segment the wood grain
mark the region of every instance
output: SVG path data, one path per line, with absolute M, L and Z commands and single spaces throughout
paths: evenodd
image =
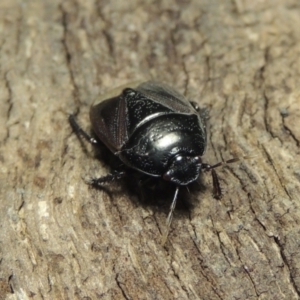
M 119 1 L 68 0 L 36 1 L 2 0 L 0 6 L 0 266 L 0 299 L 299 299 L 300 295 L 300 81 L 300 6 L 297 0 L 238 0 Z M 105 175 L 110 169 L 104 156 L 98 161 L 91 146 L 80 143 L 66 120 L 69 113 L 78 113 L 78 120 L 85 129 L 90 129 L 88 114 L 90 104 L 100 95 L 113 88 L 144 77 L 150 78 L 170 84 L 203 107 L 210 108 L 210 118 L 208 122 L 209 142 L 204 161 L 212 164 L 237 156 L 251 155 L 250 159 L 218 169 L 224 196 L 220 201 L 213 199 L 210 175 L 204 174 L 202 183 L 206 188 L 188 197 L 192 205 L 188 210 L 177 208 L 166 247 L 162 247 L 160 241 L 173 191 L 166 191 L 165 204 L 144 204 L 122 184 L 101 191 L 90 189 L 82 178 Z

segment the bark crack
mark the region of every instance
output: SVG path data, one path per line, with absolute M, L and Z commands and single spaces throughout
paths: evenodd
M 10 288 L 11 293 L 14 294 L 13 281 L 13 274 L 11 274 L 8 278 L 8 284 Z
M 260 293 L 257 292 L 259 291 L 257 291 L 255 283 L 251 275 L 250 274 L 248 267 L 245 265 L 243 265 L 243 269 L 244 269 L 248 277 L 252 284 L 255 291 L 257 297 L 260 296 Z
M 115 52 L 115 45 L 113 36 L 110 31 L 110 27 L 111 29 L 113 26 L 109 19 L 106 18 L 104 13 L 103 12 L 101 6 L 99 5 L 101 4 L 97 5 L 97 11 L 99 16 L 104 23 L 105 24 L 105 28 L 102 31 L 104 38 L 105 41 L 107 45 L 110 57 L 111 57 L 114 64 L 116 63 Z
M 10 118 L 11 112 L 13 107 L 12 92 L 12 88 L 10 82 L 8 78 L 8 72 L 6 72 L 4 76 L 5 84 L 5 86 L 8 92 L 8 97 L 7 99 L 8 107 L 6 115 L 7 120 L 11 119 Z M 6 135 L 3 140 L 3 143 L 7 143 L 6 142 L 9 138 L 10 134 L 9 133 L 9 126 L 7 126 L 6 131 Z
M 282 189 L 283 189 L 288 197 L 289 197 L 290 201 L 293 201 L 293 199 L 291 195 L 289 193 L 286 187 L 283 183 L 281 179 L 273 162 L 273 160 L 267 150 L 263 144 L 262 147 L 262 148 L 267 157 L 267 158 L 270 163 L 273 170 L 277 177 Z
M 123 287 L 122 288 L 123 283 L 119 280 L 119 273 L 116 273 L 115 279 L 116 283 L 122 294 L 124 298 L 124 299 L 129 300 L 132 298 L 128 297 Z M 113 271 L 116 272 L 115 268 L 114 267 Z
M 296 136 L 289 127 L 285 124 L 284 117 L 282 117 L 282 121 L 284 129 L 287 131 L 296 144 L 297 148 L 298 147 L 300 146 L 300 141 L 298 140 Z
M 71 82 L 74 89 L 73 90 L 73 95 L 74 99 L 77 104 L 77 110 L 75 114 L 78 114 L 80 110 L 80 104 L 79 93 L 79 89 L 76 83 L 75 79 L 75 75 L 72 68 L 72 55 L 67 43 L 68 29 L 68 25 L 67 16 L 68 16 L 67 12 L 63 9 L 63 5 L 60 5 L 60 9 L 62 13 L 62 17 L 61 22 L 63 29 L 63 36 L 61 41 L 64 49 L 65 53 L 66 64 L 69 71 Z
M 278 137 L 272 132 L 271 127 L 268 121 L 267 114 L 269 106 L 269 100 L 267 96 L 265 91 L 263 92 L 264 104 L 264 111 L 263 115 L 264 113 L 263 119 L 266 130 L 271 136 L 274 139 Z M 280 138 L 279 140 L 281 141 Z
M 207 274 L 202 270 L 207 270 L 207 267 L 203 265 L 204 260 L 198 257 L 197 259 L 201 267 L 200 272 L 202 275 L 210 285 L 215 294 L 219 299 L 223 299 L 222 295 L 220 295 L 216 288 L 214 284 L 214 281 L 210 279 L 208 274 Z M 193 243 L 197 251 L 202 258 L 202 254 L 196 242 L 196 239 L 192 238 Z M 197 236 L 196 233 L 195 231 L 195 236 Z
M 249 204 L 250 208 L 251 211 L 254 216 L 254 218 L 263 229 L 265 233 L 266 231 L 267 233 L 267 229 L 266 227 L 263 223 L 258 217 L 255 211 L 255 210 L 252 205 L 253 201 L 253 199 L 250 193 L 248 193 Z
M 177 280 L 181 289 L 187 296 L 188 297 L 189 297 L 189 293 L 187 289 L 183 283 L 183 281 L 181 281 L 180 277 L 177 273 L 172 264 L 170 264 L 170 266 L 173 272 L 173 274 Z M 169 289 L 172 294 L 174 293 Z
M 184 93 L 182 93 L 186 96 L 188 88 L 189 82 L 190 80 L 189 75 L 185 61 L 185 56 L 184 54 L 181 58 L 182 63 L 182 67 L 183 73 L 184 73 L 186 78 L 184 84 Z
M 257 297 L 259 296 L 259 292 L 258 294 L 255 283 L 253 280 L 251 275 L 250 274 L 248 266 L 244 264 L 244 263 L 241 258 L 239 251 L 239 250 L 240 249 L 236 248 L 237 255 L 240 262 L 243 267 L 244 270 L 252 285 L 254 290 Z
M 290 281 L 292 284 L 294 290 L 299 297 L 300 297 L 300 290 L 295 281 L 292 274 L 292 265 L 291 267 L 286 256 L 284 252 L 284 248 L 280 241 L 278 237 L 274 236 L 274 240 L 278 247 L 280 251 L 280 254 L 284 263 L 284 264 L 287 268 L 289 272 L 289 277 Z
M 265 126 L 266 131 L 270 134 L 272 138 L 278 138 L 281 142 L 281 139 L 273 133 L 273 132 L 269 123 L 267 113 L 268 115 L 269 103 L 269 99 L 267 95 L 267 93 L 264 86 L 265 82 L 265 75 L 264 77 L 265 70 L 269 60 L 269 48 L 267 47 L 264 52 L 264 62 L 263 66 L 259 69 L 257 77 L 258 79 L 258 88 L 262 89 L 262 94 L 264 101 L 263 121 Z M 255 78 L 254 81 L 255 83 Z

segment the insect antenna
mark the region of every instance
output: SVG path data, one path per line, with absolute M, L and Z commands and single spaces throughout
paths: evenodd
M 201 165 L 203 166 L 201 167 L 209 171 L 210 170 L 218 167 L 224 165 L 222 166 L 233 163 L 243 160 L 245 160 L 252 159 L 256 157 L 255 155 L 252 156 L 244 156 L 241 158 L 234 158 L 224 161 L 218 163 L 214 165 L 205 164 Z
M 162 240 L 162 244 L 163 246 L 166 242 L 170 227 L 173 218 L 173 214 L 176 204 L 179 190 L 179 186 L 177 186 L 175 192 L 172 203 L 170 207 L 170 210 L 168 216 L 166 220 L 166 226 L 164 234 L 163 232 Z

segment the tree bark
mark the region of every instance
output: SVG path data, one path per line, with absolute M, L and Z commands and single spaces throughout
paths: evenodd
M 248 1 L 244 0 L 130 1 L 68 0 L 36 1 L 2 0 L 0 6 L 0 46 L 0 98 L 0 299 L 265 299 L 299 299 L 300 295 L 300 83 L 300 6 L 297 0 Z M 203 161 L 212 164 L 238 156 L 251 158 L 217 169 L 224 195 L 221 200 L 213 199 L 210 174 L 203 174 L 203 187 L 182 201 L 193 204 L 186 209 L 176 209 L 167 243 L 162 247 L 161 238 L 173 191 L 166 191 L 164 203 L 145 204 L 123 184 L 110 186 L 101 191 L 89 188 L 82 178 L 106 175 L 111 170 L 105 156 L 98 160 L 91 147 L 79 141 L 68 125 L 68 113 L 78 113 L 77 118 L 83 128 L 90 129 L 88 114 L 91 103 L 101 94 L 113 88 L 141 78 L 149 78 L 168 83 L 202 107 L 209 108 L 208 145 Z

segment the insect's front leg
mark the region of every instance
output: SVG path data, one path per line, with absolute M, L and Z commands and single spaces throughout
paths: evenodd
M 99 144 L 97 140 L 89 135 L 88 133 L 83 130 L 77 122 L 74 115 L 70 114 L 72 115 L 69 115 L 69 122 L 75 133 L 80 136 L 80 135 L 84 137 L 88 142 L 94 145 L 98 145 Z
M 88 184 L 94 187 L 102 187 L 103 185 L 103 184 L 118 180 L 126 176 L 126 172 L 122 171 L 115 171 L 111 173 L 99 178 L 93 178 L 87 181 Z
M 214 168 L 217 167 L 223 163 L 219 163 L 213 166 L 212 166 L 208 164 L 203 164 L 202 167 L 204 171 L 210 171 L 212 176 L 213 186 L 213 194 L 214 198 L 219 199 L 222 197 L 222 193 L 218 177 L 216 171 L 215 172 Z
M 212 178 L 213 182 L 213 195 L 215 199 L 221 199 L 222 197 L 222 193 L 219 181 L 218 176 L 215 170 L 213 169 L 211 169 Z

